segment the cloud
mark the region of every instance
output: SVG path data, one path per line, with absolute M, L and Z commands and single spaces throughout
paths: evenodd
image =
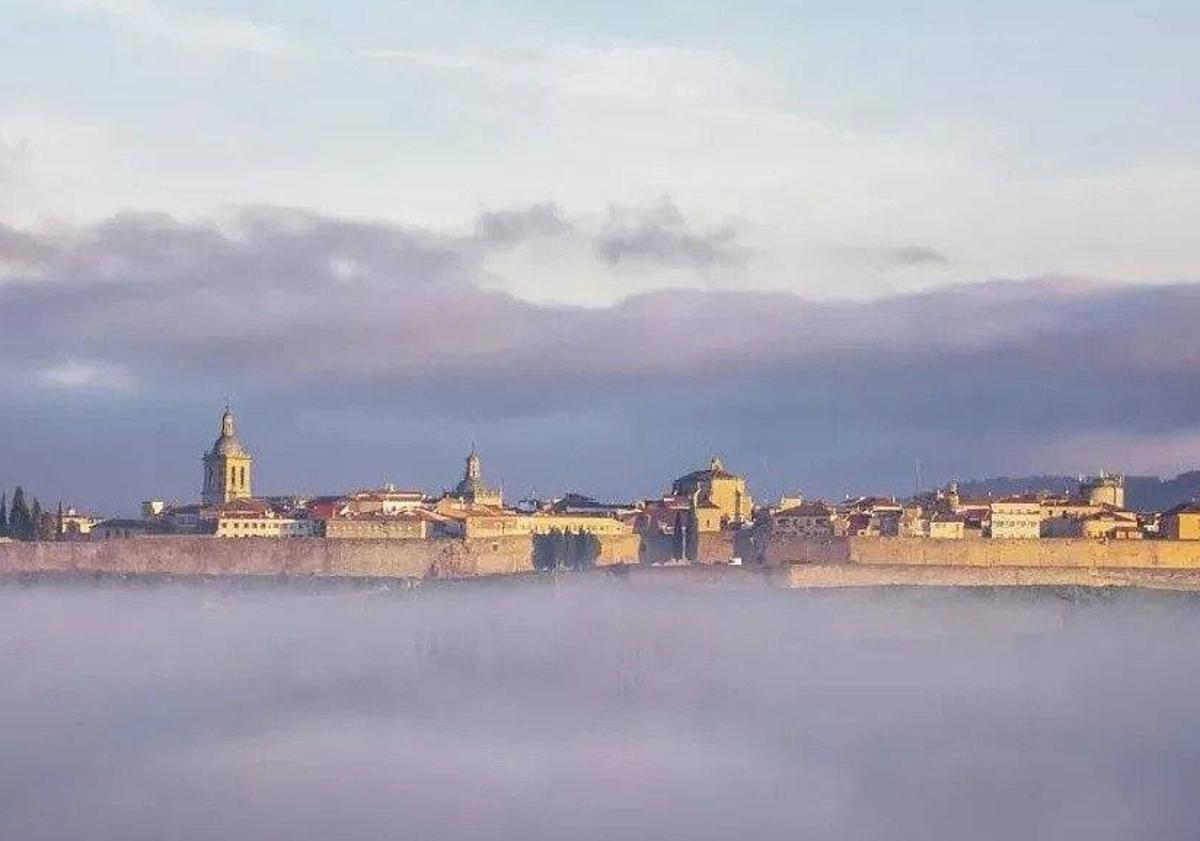
M 489 246 L 457 233 L 331 218 L 299 211 L 255 207 L 215 222 L 182 222 L 163 215 L 123 215 L 84 228 L 7 232 L 33 258 L 0 284 L 0 384 L 22 407 L 0 418 L 0 433 L 31 435 L 43 443 L 9 460 L 13 474 L 43 474 L 112 505 L 158 493 L 191 494 L 196 468 L 188 454 L 210 437 L 213 408 L 229 392 L 244 409 L 267 489 L 335 490 L 371 482 L 385 463 L 398 483 L 440 488 L 456 473 L 460 449 L 474 439 L 486 445 L 493 476 L 511 488 L 576 489 L 620 497 L 657 494 L 668 479 L 717 452 L 749 476 L 759 497 L 799 485 L 810 493 L 908 489 L 917 456 L 928 481 L 997 473 L 1078 471 L 1085 462 L 1129 472 L 1168 467 L 1164 453 L 1175 453 L 1180 471 L 1195 465 L 1178 445 L 1200 430 L 1200 344 L 1190 315 L 1200 307 L 1200 285 L 1128 286 L 1061 278 L 981 283 L 871 301 L 812 301 L 793 294 L 679 288 L 632 296 L 606 307 L 534 303 L 495 289 Z M 666 245 L 643 243 L 637 261 L 710 259 L 679 244 L 695 235 L 667 205 L 622 217 L 613 230 L 667 232 Z M 569 224 L 573 237 L 590 243 L 591 227 L 546 207 L 482 222 L 481 240 L 504 241 Z M 175 437 L 157 439 L 154 461 L 130 465 L 119 454 L 165 423 Z M 71 426 L 81 421 L 109 444 L 75 454 Z M 125 411 L 78 401 L 125 384 Z M 66 449 L 53 470 L 37 455 L 53 443 Z M 152 472 L 115 483 L 111 477 L 136 468 Z
M 483 212 L 477 217 L 475 235 L 478 240 L 491 245 L 507 245 L 533 237 L 558 237 L 572 232 L 573 226 L 563 215 L 562 210 L 552 203 L 540 203 L 525 208 Z
M 124 366 L 92 361 L 71 359 L 49 366 L 41 372 L 40 377 L 45 384 L 54 388 L 76 390 L 125 391 L 135 386 L 134 379 Z
M 266 54 L 280 54 L 294 51 L 298 46 L 278 28 L 253 21 L 247 18 L 226 15 L 186 13 L 167 8 L 151 0 L 56 0 L 57 4 L 68 12 L 105 19 L 118 28 L 146 38 L 165 41 L 180 46 L 215 51 Z
M 719 266 L 737 265 L 746 261 L 747 251 L 737 244 L 737 230 L 728 226 L 697 233 L 689 228 L 681 212 L 668 198 L 653 206 L 645 209 L 611 208 L 607 223 L 596 239 L 596 250 L 609 265 L 616 266 L 623 263 L 644 261 L 670 265 L 681 265 L 704 271 Z
M 427 839 L 676 838 L 998 839 L 1053 839 L 1189 838 L 1200 817 L 1194 793 L 1200 758 L 1192 701 L 1200 687 L 1187 663 L 1200 623 L 1186 599 L 1125 593 L 1082 605 L 1053 595 L 890 592 L 779 593 L 626 587 L 616 582 L 573 579 L 546 586 L 423 588 L 417 593 L 266 585 L 0 586 L 0 662 L 7 678 L 0 685 L 0 837 L 21 839 L 294 838 L 373 839 L 403 833 Z
M 874 247 L 852 246 L 831 249 L 832 254 L 839 259 L 859 269 L 900 269 L 925 266 L 943 266 L 950 262 L 943 253 L 926 245 L 902 245 L 891 247 Z
M 615 41 L 598 44 L 558 44 L 541 48 L 473 51 L 394 48 L 361 48 L 355 54 L 370 61 L 389 62 L 426 70 L 477 75 L 492 83 L 538 88 L 555 97 L 583 102 L 679 108 L 692 111 L 735 110 L 758 83 L 734 54 L 715 49 L 695 49 L 664 44 Z
M 924 246 L 906 246 L 890 250 L 891 255 L 898 262 L 904 265 L 944 264 L 948 262 L 947 258 L 941 253 L 934 249 Z
M 54 246 L 44 238 L 0 224 L 0 274 L 18 270 L 37 270 L 54 252 Z

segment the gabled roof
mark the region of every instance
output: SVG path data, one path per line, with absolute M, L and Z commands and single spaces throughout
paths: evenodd
M 1136 514 L 1108 509 L 1098 511 L 1081 518 L 1084 521 L 1114 521 L 1125 523 L 1136 524 Z
M 794 517 L 801 516 L 832 516 L 834 513 L 833 509 L 827 504 L 821 501 L 803 503 L 799 505 L 779 512 L 776 516 L 790 516 Z

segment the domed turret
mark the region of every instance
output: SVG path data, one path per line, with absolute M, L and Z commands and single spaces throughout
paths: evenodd
M 252 457 L 236 436 L 234 415 L 227 405 L 221 418 L 220 433 L 209 452 L 203 456 L 204 474 L 202 502 L 207 505 L 215 505 L 235 499 L 251 497 L 251 475 Z
M 248 453 L 237 438 L 233 414 L 227 406 L 221 420 L 221 433 L 214 443 L 211 453 L 215 455 L 227 455 L 248 456 Z
M 466 467 L 463 478 L 454 489 L 451 495 L 465 502 L 498 506 L 502 505 L 502 496 L 499 490 L 488 487 L 483 481 L 481 459 L 473 444 L 471 450 L 466 460 Z

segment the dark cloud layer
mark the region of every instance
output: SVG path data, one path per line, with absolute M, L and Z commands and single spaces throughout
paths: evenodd
M 573 231 L 573 225 L 565 217 L 560 208 L 551 203 L 534 204 L 528 208 L 491 211 L 480 214 L 476 222 L 476 238 L 484 243 L 496 245 L 506 245 L 532 238 L 563 236 Z
M 728 226 L 701 232 L 693 231 L 678 208 L 667 198 L 651 207 L 639 209 L 611 208 L 607 223 L 596 239 L 596 252 L 610 266 L 644 261 L 669 266 L 675 265 L 704 271 L 723 266 L 738 265 L 745 261 L 747 252 L 737 243 L 737 230 Z
M 1200 285 L 1133 287 L 1057 279 L 967 285 L 867 302 L 816 302 L 783 293 L 676 290 L 639 295 L 607 308 L 540 306 L 489 289 L 477 241 L 394 225 L 348 222 L 295 211 L 257 208 L 223 225 L 185 224 L 161 215 L 126 215 L 83 230 L 49 235 L 5 231 L 25 265 L 0 283 L 0 384 L 10 397 L 0 420 L 0 485 L 42 483 L 41 492 L 116 509 L 151 494 L 194 496 L 196 464 L 225 393 L 234 397 L 266 491 L 340 489 L 388 479 L 435 489 L 454 481 L 459 453 L 472 439 L 484 446 L 491 475 L 515 494 L 578 488 L 616 497 L 657 493 L 668 478 L 717 452 L 750 475 L 759 494 L 797 487 L 817 493 L 910 487 L 913 459 L 922 458 L 927 479 L 1091 466 L 1051 462 L 1060 443 L 1122 438 L 1148 453 L 1200 431 Z M 486 236 L 503 239 L 527 230 L 527 215 L 479 223 Z M 1079 445 L 1096 466 L 1136 469 L 1121 452 Z M 560 216 L 549 208 L 531 214 L 548 225 Z
M 1075 606 L 1054 594 L 692 592 L 567 581 L 555 584 L 394 592 L 230 590 L 228 585 L 0 587 L 0 837 L 24 841 L 255 838 L 581 839 L 822 839 L 1119 841 L 1193 839 L 1200 816 L 1200 733 L 1194 725 L 1196 613 L 1191 601 L 1133 596 Z

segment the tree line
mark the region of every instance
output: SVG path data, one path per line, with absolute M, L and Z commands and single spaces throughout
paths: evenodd
M 13 493 L 10 506 L 6 492 L 0 492 L 0 536 L 23 541 L 54 539 L 58 530 L 55 521 L 43 511 L 40 501 L 35 497 L 30 501 L 22 486 L 17 485 Z
M 596 535 L 581 529 L 577 532 L 554 528 L 549 533 L 533 535 L 534 568 L 541 570 L 566 569 L 576 570 L 590 568 L 601 553 L 601 541 Z

